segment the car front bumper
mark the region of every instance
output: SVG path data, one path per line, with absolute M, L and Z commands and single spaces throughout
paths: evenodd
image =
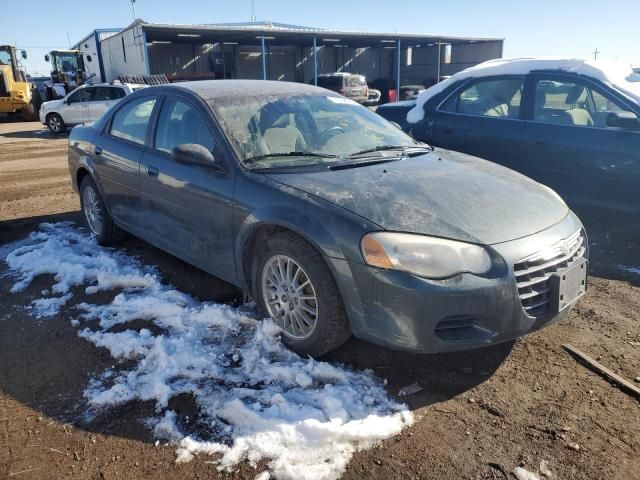
M 570 213 L 561 223 L 531 236 L 490 246 L 505 262 L 500 273 L 491 279 L 470 274 L 460 274 L 445 280 L 428 280 L 404 272 L 375 268 L 361 263 L 333 260 L 354 335 L 358 338 L 395 349 L 424 353 L 432 353 L 471 349 L 511 340 L 556 322 L 568 314 L 570 307 L 559 311 L 555 307 L 543 315 L 532 316 L 525 313 L 516 281 L 514 266 L 525 257 L 568 238 L 583 227 L 577 217 Z M 585 235 L 585 256 L 587 256 Z
M 39 111 L 39 119 L 41 123 L 46 125 L 46 117 L 47 111 L 41 108 Z

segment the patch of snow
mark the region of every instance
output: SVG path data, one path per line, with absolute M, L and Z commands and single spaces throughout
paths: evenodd
M 37 318 L 48 317 L 54 316 L 59 312 L 60 308 L 66 304 L 74 295 L 70 292 L 59 297 L 41 298 L 34 300 L 31 304 L 31 309 Z
M 519 480 L 540 480 L 540 477 L 536 474 L 525 469 L 521 467 L 516 467 L 513 472 L 513 473 L 516 477 Z
M 423 120 L 425 112 L 423 107 L 427 101 L 442 92 L 455 82 L 470 78 L 478 78 L 497 75 L 525 75 L 536 70 L 551 69 L 580 74 L 611 84 L 616 88 L 636 102 L 640 104 L 640 74 L 634 72 L 630 66 L 624 64 L 612 62 L 577 59 L 568 59 L 539 57 L 533 58 L 497 59 L 487 61 L 466 69 L 419 93 L 416 99 L 416 104 L 407 114 L 407 121 L 414 124 Z
M 147 421 L 155 437 L 176 444 L 176 462 L 188 461 L 196 455 L 215 455 L 219 470 L 231 470 L 246 460 L 252 465 L 264 459 L 268 459 L 268 472 L 261 473 L 257 478 L 300 479 L 334 479 L 340 477 L 353 453 L 399 433 L 413 422 L 413 415 L 405 406 L 390 399 L 379 381 L 369 372 L 360 372 L 344 367 L 301 357 L 289 350 L 280 342 L 280 328 L 270 320 L 258 321 L 245 310 L 214 303 L 201 302 L 162 283 L 154 271 L 141 265 L 134 259 L 116 251 L 98 246 L 93 239 L 66 223 L 45 225 L 6 255 L 6 260 L 16 281 L 12 291 L 23 291 L 37 275 L 52 274 L 56 282 L 51 291 L 61 303 L 71 287 L 94 283 L 85 290 L 89 293 L 105 288 L 125 288 L 107 305 L 79 304 L 80 320 L 97 320 L 98 329 L 83 328 L 78 335 L 107 350 L 128 369 L 108 369 L 92 380 L 84 392 L 88 402 L 95 409 L 107 408 L 136 400 L 155 401 L 157 416 Z M 181 419 L 176 410 L 167 408 L 171 399 L 182 394 L 192 395 L 199 411 L 195 419 Z M 119 330 L 134 319 L 149 322 L 149 328 Z M 58 308 L 52 299 L 46 301 L 50 312 Z

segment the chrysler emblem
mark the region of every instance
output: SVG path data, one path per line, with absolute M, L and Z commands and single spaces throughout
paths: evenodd
M 565 241 L 564 241 L 560 244 L 560 248 L 562 252 L 566 255 L 570 253 L 571 249 L 569 242 Z

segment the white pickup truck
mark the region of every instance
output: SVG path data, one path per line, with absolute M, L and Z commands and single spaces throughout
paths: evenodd
M 41 122 L 45 125 L 55 134 L 64 134 L 67 129 L 76 125 L 90 123 L 95 121 L 120 100 L 134 91 L 147 86 L 138 84 L 104 83 L 82 85 L 61 99 L 46 102 L 41 105 L 39 116 Z

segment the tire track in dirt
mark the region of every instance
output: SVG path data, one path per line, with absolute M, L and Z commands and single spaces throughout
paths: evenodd
M 68 141 L 66 137 L 52 137 L 46 133 L 42 134 L 38 133 L 42 126 L 34 122 L 33 124 L 0 124 L 0 221 L 49 213 L 60 213 L 79 209 L 78 198 L 71 186 L 67 162 L 67 145 Z

